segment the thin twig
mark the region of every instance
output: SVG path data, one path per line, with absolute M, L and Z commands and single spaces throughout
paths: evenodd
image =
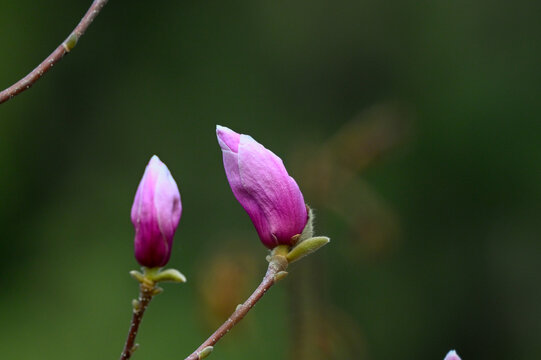
M 139 326 L 143 317 L 145 311 L 152 298 L 155 293 L 155 288 L 142 283 L 140 286 L 140 291 L 139 298 L 134 306 L 133 314 L 129 331 L 127 339 L 123 350 L 120 359 L 123 360 L 128 360 L 131 356 L 134 351 L 137 347 L 135 343 L 135 339 L 138 331 Z
M 283 271 L 287 268 L 287 261 L 282 261 L 270 261 L 266 274 L 261 283 L 248 299 L 243 304 L 239 305 L 233 313 L 217 330 L 190 355 L 184 360 L 199 360 L 201 351 L 210 346 L 213 346 L 237 324 L 263 296 L 272 286 L 276 281 L 275 277 L 278 272 Z
M 108 1 L 109 0 L 94 0 L 92 4 L 84 16 L 79 23 L 62 44 L 61 44 L 41 63 L 27 75 L 8 88 L 0 92 L 0 104 L 4 103 L 19 94 L 28 89 L 48 71 L 59 61 L 62 59 L 65 54 L 70 52 L 74 48 L 78 41 Z

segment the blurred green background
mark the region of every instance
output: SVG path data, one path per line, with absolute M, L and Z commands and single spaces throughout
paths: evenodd
M 215 138 L 216 123 L 250 135 L 281 156 L 317 214 L 317 232 L 332 237 L 331 245 L 290 268 L 290 276 L 263 299 L 244 321 L 218 344 L 212 359 L 440 359 L 454 347 L 464 359 L 541 359 L 541 66 L 541 1 L 518 0 L 514 2 L 472 1 L 191 1 L 123 2 L 111 0 L 72 53 L 28 91 L 0 106 L 0 242 L 2 283 L 0 297 L 0 349 L 2 359 L 117 359 L 125 340 L 137 287 L 127 272 L 138 267 L 133 257 L 133 228 L 128 218 L 133 196 L 148 159 L 155 153 L 168 165 L 180 187 L 184 209 L 170 264 L 188 276 L 186 285 L 167 284 L 146 313 L 137 341 L 142 345 L 133 359 L 184 359 L 244 299 L 265 272 L 265 252 L 245 212 L 235 200 L 224 175 L 220 151 Z M 90 1 L 0 1 L 0 87 L 6 88 L 33 68 L 66 37 L 89 6 Z

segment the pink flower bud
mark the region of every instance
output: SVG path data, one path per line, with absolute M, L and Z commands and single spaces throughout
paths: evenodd
M 278 245 L 293 245 L 295 241 L 291 238 L 302 233 L 308 219 L 307 209 L 301 191 L 293 178 L 289 176 L 280 158 L 247 135 L 241 135 L 225 127 L 217 126 L 217 133 L 218 141 L 223 153 L 223 159 L 226 175 L 234 195 L 246 211 L 251 219 L 263 244 L 271 249 Z
M 182 207 L 178 188 L 166 165 L 154 154 L 149 162 L 137 190 L 131 212 L 131 220 L 135 228 L 135 256 L 140 265 L 151 268 L 164 266 L 169 260 L 171 253 L 173 237 L 181 217 Z
M 451 350 L 446 356 L 444 360 L 461 360 L 459 356 L 458 355 L 455 350 Z

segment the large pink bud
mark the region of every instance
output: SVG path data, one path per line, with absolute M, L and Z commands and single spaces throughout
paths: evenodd
M 180 194 L 176 183 L 167 167 L 155 154 L 149 162 L 137 190 L 131 212 L 131 220 L 135 228 L 135 256 L 140 265 L 150 268 L 165 266 L 169 260 L 171 253 L 173 238 L 181 216 L 182 208 Z
M 217 126 L 217 133 L 218 141 L 223 153 L 223 159 L 226 175 L 234 195 L 248 214 L 254 225 L 263 244 L 271 249 L 278 245 L 294 245 L 296 238 L 292 239 L 295 235 L 301 234 L 308 220 L 307 209 L 301 191 L 293 178 L 289 176 L 281 159 L 249 136 L 239 134 L 225 127 Z

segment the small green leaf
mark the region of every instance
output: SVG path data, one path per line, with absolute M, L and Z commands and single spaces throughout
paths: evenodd
M 198 353 L 198 357 L 200 360 L 205 358 L 209 356 L 212 352 L 213 350 L 213 346 L 208 346 L 203 349 L 203 350 Z
M 141 308 L 141 304 L 139 300 L 137 299 L 133 299 L 132 301 L 132 305 L 134 312 L 138 312 Z
M 317 237 L 312 237 L 305 240 L 301 242 L 288 253 L 286 257 L 289 263 L 292 263 L 316 251 L 322 247 L 330 242 L 330 238 L 322 236 Z
M 78 41 L 78 37 L 76 33 L 74 32 L 68 36 L 68 37 L 62 44 L 64 48 L 67 52 L 70 52 L 76 45 Z
M 182 283 L 187 281 L 185 276 L 177 270 L 175 269 L 166 269 L 168 270 L 161 271 L 156 274 L 152 276 L 152 280 L 156 282 L 170 281 L 173 282 Z
M 154 287 L 151 291 L 152 296 L 154 296 L 159 294 L 163 292 L 163 288 L 159 287 L 155 286 L 157 287 Z
M 136 270 L 133 270 L 129 272 L 130 276 L 136 280 L 142 283 L 143 283 L 145 278 L 143 274 Z
M 299 242 L 305 241 L 305 240 L 313 237 L 313 224 L 315 216 L 313 210 L 307 205 L 306 205 L 308 212 L 308 219 L 307 223 L 300 236 Z
M 281 280 L 285 278 L 288 274 L 288 272 L 286 271 L 280 271 L 274 275 L 274 281 L 276 282 Z

